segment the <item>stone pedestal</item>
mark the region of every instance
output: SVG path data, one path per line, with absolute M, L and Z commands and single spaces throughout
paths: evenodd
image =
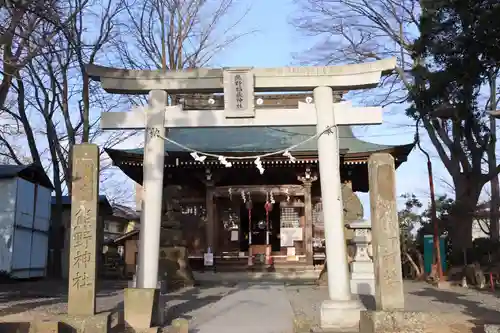
M 153 327 L 163 324 L 159 322 L 162 316 L 160 316 L 160 293 L 159 289 L 151 288 L 126 288 L 124 291 L 124 315 L 125 325 L 135 330 L 146 330 Z
M 123 324 L 121 314 L 117 311 L 113 311 L 111 312 L 102 312 L 98 313 L 93 316 L 80 316 L 62 315 L 54 319 L 64 324 L 63 325 L 62 332 L 87 333 L 89 332 L 94 333 L 106 333 L 114 331 L 118 327 Z
M 322 303 L 320 308 L 321 328 L 326 331 L 337 332 L 357 332 L 359 327 L 361 310 L 363 309 L 361 303 L 357 300 L 340 301 L 336 300 L 327 300 Z
M 374 267 L 371 255 L 371 222 L 363 220 L 350 223 L 348 228 L 354 230 L 354 238 L 351 240 L 355 243 L 356 250 L 353 262 L 350 263 L 351 273 L 350 287 L 353 294 L 364 295 L 375 295 L 375 278 Z
M 187 333 L 189 332 L 189 328 L 188 321 L 185 319 L 179 318 L 181 319 L 176 319 L 172 321 L 171 330 L 172 333 Z

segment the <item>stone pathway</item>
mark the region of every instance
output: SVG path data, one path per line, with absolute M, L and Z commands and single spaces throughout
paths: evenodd
M 192 292 L 187 291 L 179 292 L 170 303 L 166 306 L 173 311 L 168 314 L 168 319 L 182 317 L 189 320 L 189 333 L 232 333 L 236 331 L 240 333 L 251 333 L 255 332 L 270 333 L 289 333 L 293 331 L 293 312 L 283 283 L 239 283 L 224 287 L 200 288 L 191 288 Z M 196 297 L 191 297 L 197 291 Z

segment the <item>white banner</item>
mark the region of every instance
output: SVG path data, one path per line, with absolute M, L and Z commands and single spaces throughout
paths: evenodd
M 280 246 L 283 247 L 290 247 L 294 245 L 293 242 L 296 241 L 302 241 L 303 239 L 303 229 L 301 228 L 280 228 Z
M 204 253 L 204 266 L 213 266 L 213 253 Z

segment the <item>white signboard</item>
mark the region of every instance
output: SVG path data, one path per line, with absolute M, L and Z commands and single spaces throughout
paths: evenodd
M 301 228 L 280 228 L 280 246 L 283 247 L 290 247 L 294 246 L 294 241 L 302 241 L 303 239 L 303 229 Z
M 213 266 L 213 253 L 204 253 L 204 266 Z

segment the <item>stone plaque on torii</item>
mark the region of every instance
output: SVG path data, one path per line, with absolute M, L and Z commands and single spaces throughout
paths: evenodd
M 111 112 L 101 113 L 101 129 L 146 129 L 143 168 L 143 182 L 144 192 L 140 231 L 138 288 L 156 288 L 157 280 L 164 168 L 164 142 L 165 128 L 273 126 L 306 126 L 315 125 L 318 133 L 330 130 L 318 138 L 318 152 L 325 233 L 327 266 L 337 268 L 329 270 L 328 279 L 329 300 L 323 303 L 321 309 L 321 323 L 324 328 L 339 329 L 351 329 L 358 325 L 361 305 L 351 297 L 344 236 L 343 212 L 341 198 L 340 161 L 337 125 L 361 125 L 380 124 L 382 120 L 382 109 L 372 107 L 354 107 L 348 102 L 333 103 L 333 90 L 349 90 L 376 87 L 383 72 L 393 70 L 396 64 L 395 58 L 363 64 L 319 67 L 289 67 L 264 69 L 248 68 L 207 69 L 171 72 L 124 70 L 101 67 L 92 65 L 87 68 L 90 78 L 101 82 L 102 87 L 108 92 L 130 94 L 149 93 L 149 105 L 145 108 L 138 108 L 128 112 Z M 297 109 L 255 109 L 254 92 L 312 91 L 314 99 L 311 103 L 298 102 Z M 224 110 L 183 110 L 180 105 L 167 106 L 167 93 L 224 93 Z

